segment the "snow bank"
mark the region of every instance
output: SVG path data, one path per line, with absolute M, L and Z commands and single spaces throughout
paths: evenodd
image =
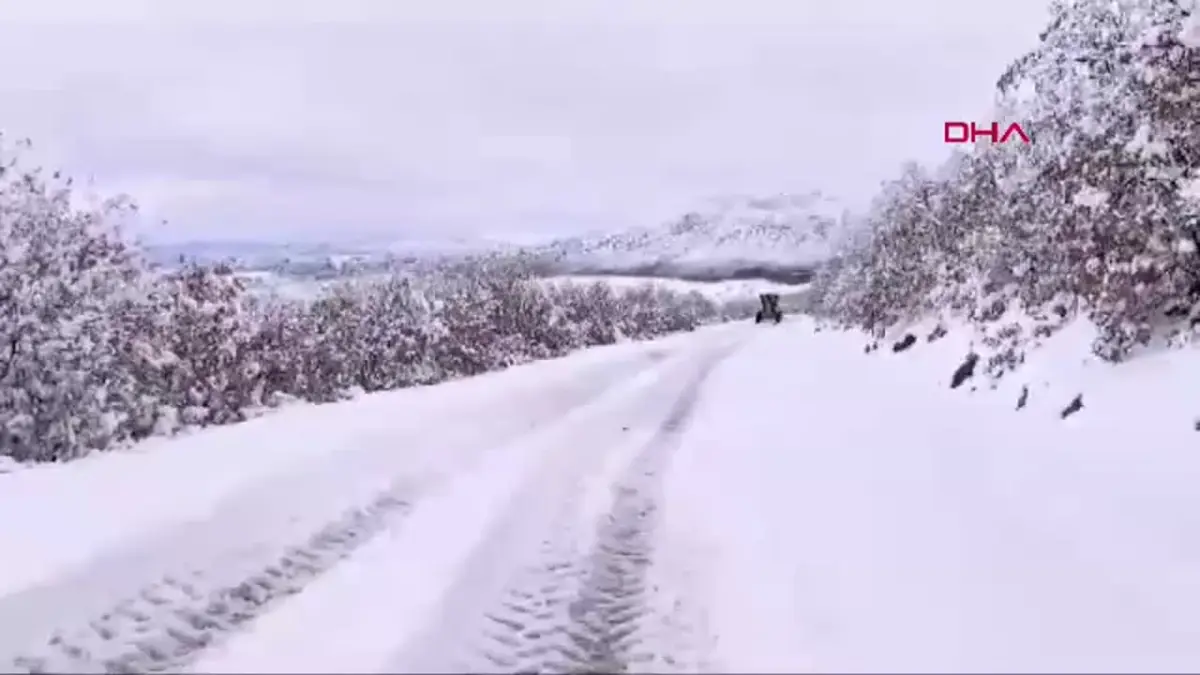
M 693 542 L 696 569 L 721 672 L 1193 672 L 1200 661 L 1200 626 L 1193 617 L 1200 598 L 1199 496 L 1200 460 L 1191 418 L 1200 403 L 1194 389 L 1200 361 L 1193 351 L 1165 353 L 1115 367 L 1088 360 L 1087 326 L 1071 326 L 993 388 L 975 379 L 954 390 L 948 384 L 971 342 L 971 334 L 955 330 L 930 344 L 923 336 L 907 351 L 893 352 L 890 343 L 864 354 L 869 340 L 857 333 L 812 329 L 811 321 L 800 319 L 765 333 L 716 372 L 668 484 L 668 525 L 673 537 Z M 1080 392 L 1085 408 L 1064 420 L 1060 410 Z M 1015 399 L 1023 383 L 1031 385 L 1028 406 L 1015 411 Z
M 1150 429 L 1155 436 L 1178 431 L 1194 443 L 1194 421 L 1200 418 L 1200 396 L 1194 384 L 1200 376 L 1200 354 L 1193 348 L 1153 351 L 1119 364 L 1107 363 L 1093 354 L 1091 348 L 1097 332 L 1093 324 L 1081 318 L 1024 350 L 1024 363 L 996 380 L 984 374 L 981 361 L 977 374 L 952 393 L 949 387 L 954 373 L 973 350 L 985 357 L 992 351 L 980 345 L 980 337 L 970 325 L 952 325 L 945 336 L 929 341 L 935 326 L 931 321 L 898 331 L 863 358 L 876 361 L 892 375 L 923 387 L 932 379 L 955 404 L 1014 410 L 1026 387 L 1029 392 L 1019 414 L 1057 420 L 1075 396 L 1082 396 L 1083 410 L 1066 418 L 1066 425 L 1080 424 L 1136 430 L 1140 435 Z M 876 341 L 860 333 L 828 331 L 830 335 L 843 335 L 859 346 L 859 353 Z M 909 333 L 916 338 L 913 346 L 899 353 L 892 350 Z

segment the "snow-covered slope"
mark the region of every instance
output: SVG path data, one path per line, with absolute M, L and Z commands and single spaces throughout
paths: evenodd
M 0 668 L 60 672 L 190 669 L 205 672 L 1191 672 L 1200 667 L 1200 553 L 1197 549 L 1200 470 L 1193 419 L 1200 359 L 1193 350 L 1161 353 L 1111 368 L 1086 357 L 1090 334 L 1082 323 L 1063 330 L 994 389 L 977 379 L 953 390 L 947 385 L 972 338 L 961 331 L 899 351 L 864 352 L 862 335 L 822 330 L 800 317 L 778 326 L 726 325 L 654 342 L 609 347 L 448 384 L 376 395 L 332 406 L 305 406 L 260 419 L 68 464 L 0 474 L 0 513 L 24 515 L 0 520 L 0 561 Z M 1063 406 L 1082 393 L 1083 408 L 1064 419 Z
M 788 268 L 809 268 L 829 257 L 841 234 L 842 211 L 837 203 L 817 193 L 756 198 L 730 198 L 713 202 L 708 209 L 690 213 L 665 226 L 602 236 L 562 239 L 538 251 L 567 271 L 598 272 L 635 270 L 681 272 L 725 271 L 749 267 Z

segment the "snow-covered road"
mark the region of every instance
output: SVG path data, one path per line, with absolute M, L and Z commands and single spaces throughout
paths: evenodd
M 436 387 L 376 395 L 343 404 L 287 410 L 251 422 L 66 465 L 0 475 L 0 670 L 191 670 L 195 672 L 475 672 L 1196 671 L 1200 666 L 1200 459 L 1183 443 L 1107 413 L 1101 398 L 1081 421 L 1064 422 L 1033 406 L 1021 414 L 945 387 L 945 373 L 907 355 L 863 355 L 862 340 L 792 321 L 779 326 L 726 325 L 645 344 L 616 346 Z

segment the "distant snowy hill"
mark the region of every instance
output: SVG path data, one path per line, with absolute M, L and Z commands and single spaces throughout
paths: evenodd
M 441 239 L 367 240 L 353 240 L 334 243 L 300 243 L 245 240 L 209 240 L 162 244 L 148 244 L 145 248 L 152 261 L 167 267 L 175 266 L 181 258 L 205 263 L 226 262 L 241 270 L 273 270 L 304 275 L 325 270 L 334 270 L 349 265 L 373 268 L 388 265 L 401 265 L 460 258 L 507 250 L 517 250 L 516 246 L 488 240 L 471 240 L 460 238 Z
M 350 240 L 338 243 L 304 244 L 261 241 L 217 240 L 148 246 L 149 254 L 158 263 L 170 267 L 182 257 L 203 262 L 229 261 L 239 270 L 268 270 L 289 276 L 320 277 L 335 276 L 352 267 L 361 271 L 400 267 L 416 269 L 471 257 L 524 254 L 538 263 L 544 275 L 579 274 L 613 274 L 677 278 L 708 281 L 744 278 L 764 278 L 793 283 L 807 281 L 814 266 L 829 258 L 843 234 L 844 215 L 839 205 L 818 193 L 757 197 L 740 197 L 711 202 L 706 209 L 689 213 L 666 225 L 611 234 L 563 238 L 546 243 L 510 242 L 495 237 L 382 240 Z
M 562 239 L 534 250 L 559 272 L 599 273 L 638 273 L 654 275 L 712 277 L 736 275 L 736 271 L 749 269 L 808 270 L 829 258 L 842 232 L 843 211 L 837 203 L 817 193 L 733 198 L 713 203 L 709 209 L 690 213 L 663 227 L 641 229 L 613 235 Z
M 240 240 L 204 240 L 168 243 L 150 243 L 145 246 L 146 252 L 155 263 L 168 266 L 174 265 L 181 259 L 195 260 L 202 263 L 231 262 L 238 266 L 253 269 L 270 267 L 288 261 L 320 261 L 347 256 L 362 255 L 369 252 L 352 247 L 318 243 L 306 244 L 266 241 Z

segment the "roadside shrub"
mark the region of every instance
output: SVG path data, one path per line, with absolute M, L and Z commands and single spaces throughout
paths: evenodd
M 649 287 L 617 291 L 605 283 L 544 285 L 517 262 L 490 259 L 417 278 L 390 276 L 342 281 L 313 301 L 263 297 L 249 291 L 229 266 L 188 263 L 170 271 L 155 270 L 121 234 L 121 223 L 136 210 L 128 200 L 117 200 L 82 209 L 72 207 L 70 181 L 36 171 L 23 171 L 16 159 L 21 147 L 0 144 L 0 368 L 0 456 L 22 461 L 62 461 L 154 435 L 174 433 L 186 428 L 235 423 L 288 401 L 330 402 L 367 392 L 430 384 L 569 353 L 577 348 L 659 336 L 723 318 L 722 309 L 702 296 Z

